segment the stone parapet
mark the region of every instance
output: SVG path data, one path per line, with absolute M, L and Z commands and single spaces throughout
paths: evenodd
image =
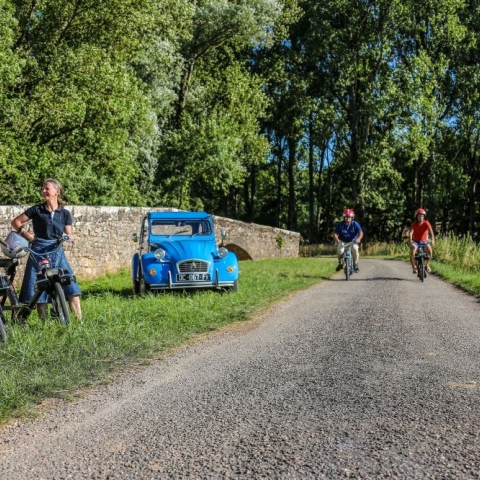
M 66 255 L 78 279 L 94 278 L 130 267 L 131 258 L 137 247 L 131 238 L 134 232 L 139 233 L 141 220 L 146 213 L 152 211 L 176 211 L 171 208 L 154 208 L 103 206 L 66 206 L 72 214 L 76 239 L 75 246 L 66 248 Z M 300 234 L 286 230 L 214 216 L 217 239 L 220 244 L 221 229 L 227 231 L 225 246 L 235 252 L 241 260 L 289 257 L 295 257 L 299 255 Z M 25 210 L 25 206 L 0 206 L 0 237 L 5 238 L 10 230 L 10 221 Z

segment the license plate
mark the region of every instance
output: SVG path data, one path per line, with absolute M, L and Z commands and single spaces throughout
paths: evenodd
M 191 273 L 187 274 L 178 274 L 177 277 L 177 282 L 202 281 L 210 281 L 210 274 L 206 273 Z

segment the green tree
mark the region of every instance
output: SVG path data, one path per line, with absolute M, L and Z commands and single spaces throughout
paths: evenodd
M 3 186 L 0 193 L 0 202 L 9 204 L 17 191 L 15 179 L 21 176 L 21 169 L 15 160 L 17 147 L 17 140 L 12 128 L 19 122 L 19 114 L 20 104 L 14 93 L 15 86 L 21 77 L 22 61 L 16 53 L 14 48 L 17 23 L 15 19 L 13 7 L 8 0 L 0 0 L 0 170 L 3 176 Z
M 132 3 L 118 2 L 68 1 L 48 0 L 36 2 L 16 2 L 15 15 L 17 22 L 13 44 L 14 51 L 22 63 L 22 71 L 12 89 L 19 112 L 14 122 L 7 126 L 7 132 L 20 140 L 8 159 L 19 170 L 28 171 L 29 181 L 18 182 L 16 194 L 9 199 L 17 203 L 31 202 L 36 198 L 39 182 L 47 176 L 57 176 L 66 186 L 70 201 L 77 203 L 137 203 L 139 199 L 136 182 L 139 172 L 136 158 L 139 147 L 145 137 L 151 137 L 154 133 L 149 100 L 129 63 L 138 53 L 154 25 L 148 21 L 155 10 L 155 3 L 148 0 Z
M 226 200 L 234 187 L 243 183 L 249 168 L 265 160 L 267 152 L 266 140 L 259 134 L 259 121 L 265 109 L 266 101 L 259 79 L 249 73 L 249 53 L 253 45 L 268 38 L 268 31 L 278 14 L 279 4 L 264 0 L 250 0 L 246 2 L 195 2 L 189 26 L 190 30 L 179 43 L 178 55 L 181 69 L 172 114 L 160 137 L 158 159 L 157 184 L 163 202 L 182 208 L 221 208 L 218 199 Z
M 456 69 L 454 65 L 456 56 L 460 55 L 467 30 L 462 23 L 459 15 L 464 5 L 463 1 L 441 1 L 434 0 L 422 2 L 403 2 L 398 16 L 399 40 L 397 44 L 397 54 L 401 68 L 396 68 L 405 92 L 410 93 L 408 102 L 404 102 L 403 112 L 398 127 L 397 141 L 399 149 L 403 150 L 403 165 L 398 167 L 405 179 L 406 202 L 410 215 L 416 207 L 421 205 L 429 209 L 430 219 L 435 225 L 437 211 L 440 203 L 437 194 L 440 190 L 437 183 L 445 169 L 443 163 L 447 160 L 439 148 L 442 143 L 442 136 L 453 114 L 453 108 L 458 98 L 458 90 Z

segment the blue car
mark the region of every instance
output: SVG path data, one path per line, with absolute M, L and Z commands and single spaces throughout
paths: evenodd
M 238 283 L 239 269 L 237 256 L 222 246 L 217 246 L 212 216 L 204 212 L 150 212 L 142 220 L 140 235 L 135 233 L 132 238 L 139 244 L 138 251 L 132 257 L 132 280 L 135 294 L 143 294 L 150 291 L 182 289 L 221 288 L 238 292 Z M 222 242 L 226 233 L 222 231 Z

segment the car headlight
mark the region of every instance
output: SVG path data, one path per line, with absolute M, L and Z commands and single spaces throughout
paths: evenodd
M 156 259 L 160 261 L 164 259 L 166 255 L 166 252 L 162 248 L 158 248 L 154 251 L 154 255 Z
M 228 252 L 228 250 L 224 247 L 220 247 L 218 250 L 218 254 L 220 258 L 225 258 L 227 256 Z

